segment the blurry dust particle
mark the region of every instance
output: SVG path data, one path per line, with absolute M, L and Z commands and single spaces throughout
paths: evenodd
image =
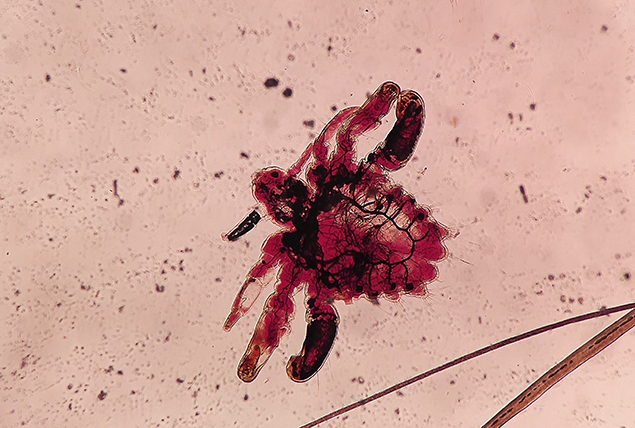
M 97 398 L 100 400 L 104 400 L 106 398 L 107 394 L 106 392 L 102 390 L 98 395 Z
M 163 285 L 156 284 L 156 291 L 160 293 L 164 292 L 165 288 L 165 286 Z
M 50 82 L 51 78 L 50 74 L 47 73 L 45 77 L 46 82 Z
M 601 30 L 603 32 L 607 32 L 608 28 L 606 25 L 602 25 Z
M 271 77 L 267 79 L 266 79 L 264 83 L 264 86 L 267 88 L 273 88 L 278 86 L 279 85 L 279 81 L 277 78 Z
M 282 93 L 282 95 L 286 98 L 287 98 L 291 97 L 293 93 L 292 89 L 287 87 Z

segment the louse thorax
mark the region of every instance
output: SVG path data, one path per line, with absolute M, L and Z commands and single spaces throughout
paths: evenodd
M 282 169 L 275 167 L 271 167 L 256 172 L 253 177 L 253 191 L 255 199 L 264 205 L 273 221 L 283 226 L 288 226 L 305 217 L 309 209 L 310 201 L 310 194 L 306 185 L 294 176 L 288 174 Z

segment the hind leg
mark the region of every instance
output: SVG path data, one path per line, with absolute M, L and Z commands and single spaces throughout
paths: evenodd
M 254 333 L 238 367 L 238 377 L 245 382 L 253 381 L 279 344 L 281 339 L 290 331 L 290 322 L 294 317 L 295 306 L 291 296 L 295 290 L 301 283 L 302 278 L 295 274 L 297 270 L 292 267 L 283 266 L 280 273 L 280 280 L 275 291 L 268 299 L 262 314 L 256 326 Z
M 316 306 L 315 299 L 310 299 L 308 302 L 307 318 L 308 322 L 306 336 L 301 352 L 297 355 L 291 357 L 287 365 L 287 374 L 293 381 L 300 382 L 308 381 L 321 368 L 331 349 L 337 332 L 338 316 L 334 307 L 330 304 L 323 303 Z

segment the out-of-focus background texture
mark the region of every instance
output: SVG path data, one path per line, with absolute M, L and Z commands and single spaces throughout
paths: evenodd
M 0 8 L 0 425 L 8 427 L 293 427 L 477 348 L 546 323 L 635 299 L 635 103 L 635 5 L 628 2 L 594 1 L 257 1 L 7 1 Z M 234 244 L 220 238 L 255 206 L 249 182 L 254 171 L 272 165 L 288 168 L 337 110 L 360 103 L 386 79 L 419 92 L 427 103 L 427 123 L 413 160 L 392 176 L 458 236 L 446 242 L 450 252 L 427 299 L 404 296 L 399 302 L 336 304 L 341 317 L 339 334 L 329 359 L 317 376 L 305 384 L 293 384 L 285 374 L 286 360 L 300 349 L 305 330 L 303 307 L 299 308 L 291 331 L 253 384 L 239 381 L 235 372 L 268 292 L 229 334 L 221 329 L 234 297 L 274 226 L 266 222 Z M 478 427 L 544 371 L 618 317 L 612 316 L 547 334 L 449 370 L 324 425 L 329 426 Z M 635 418 L 635 335 L 630 333 L 549 392 L 508 427 L 631 427 Z M 360 150 L 371 150 L 388 133 L 389 123 L 360 141 Z M 265 88 L 268 78 L 278 79 L 278 87 Z

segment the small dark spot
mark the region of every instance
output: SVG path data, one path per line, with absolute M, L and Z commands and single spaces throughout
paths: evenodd
M 121 313 L 123 312 L 125 306 L 121 306 L 118 308 L 118 312 Z
M 327 46 L 327 51 L 330 52 L 332 51 L 333 47 L 330 45 Z
M 492 37 L 493 42 L 494 41 L 498 41 L 500 38 L 499 34 L 495 33 L 494 34 Z
M 80 4 L 76 4 L 75 6 L 77 9 L 81 9 L 81 5 Z
M 56 195 L 54 194 L 47 194 L 48 199 L 50 199 L 54 197 Z
M 437 79 L 441 77 L 441 75 L 442 74 L 438 73 L 435 75 L 435 79 L 436 77 Z
M 577 300 L 579 304 L 583 304 L 584 300 L 583 297 L 579 297 Z
M 193 70 L 189 70 L 189 73 L 190 77 L 193 77 Z
M 548 275 L 548 279 L 549 281 L 553 281 L 555 280 L 555 276 L 553 274 L 549 274 L 551 275 Z
M 607 32 L 608 31 L 608 27 L 606 25 L 602 25 L 601 27 L 601 31 L 603 32 Z
M 336 105 L 332 105 L 330 109 L 334 112 L 337 111 L 337 107 Z
M 404 396 L 403 392 L 399 391 L 396 391 L 396 395 L 401 397 Z
M 180 178 L 180 174 L 181 174 L 180 170 L 176 169 L 175 170 L 173 174 L 172 178 L 176 180 L 176 179 Z
M 50 82 L 51 78 L 50 74 L 47 73 L 45 76 L 45 78 L 46 82 Z
M 509 44 L 509 48 L 511 49 L 515 49 L 516 46 L 514 42 L 512 42 Z
M 451 380 L 450 383 L 450 385 L 455 385 L 456 383 L 456 381 L 455 380 Z
M 157 29 L 157 24 L 155 24 L 155 26 L 154 24 L 152 28 L 155 30 Z
M 508 118 L 513 122 L 514 116 L 512 112 L 509 112 L 508 114 Z
M 249 159 L 249 155 L 245 152 L 241 152 L 240 155 L 241 158 Z
M 536 103 L 531 103 L 529 107 L 530 109 L 530 110 L 534 111 L 536 108 Z
M 563 303 L 567 302 L 565 301 L 567 300 L 565 295 L 561 295 L 560 297 L 560 301 Z
M 217 171 L 219 172 L 214 173 L 214 177 L 216 178 L 220 178 L 224 173 L 223 171 Z
M 395 412 L 396 415 L 399 415 L 400 413 L 400 412 L 399 408 L 396 408 L 394 412 Z
M 206 74 L 206 68 L 204 68 L 206 67 L 202 68 L 202 74 Z
M 139 167 L 135 167 L 133 170 L 133 173 L 139 173 L 140 171 Z
M 580 213 L 582 211 L 582 207 L 578 207 L 575 212 L 578 213 Z
M 176 381 L 177 383 L 181 384 L 185 381 L 183 379 L 179 378 L 177 378 Z
M 267 79 L 266 79 L 264 83 L 264 86 L 267 88 L 273 88 L 278 86 L 279 85 L 279 81 L 277 78 L 271 77 Z
M 164 292 L 165 288 L 165 286 L 163 285 L 156 284 L 156 291 L 160 293 Z
M 156 177 L 153 181 L 154 184 L 157 184 L 159 181 L 158 177 L 157 179 Z
M 292 96 L 293 95 L 293 91 L 292 89 L 287 87 L 282 93 L 282 95 L 286 98 L 288 98 Z
M 600 179 L 604 181 L 607 181 L 608 180 L 606 176 L 600 176 Z
M 623 275 L 624 280 L 629 280 L 631 279 L 631 275 L 630 272 L 625 272 Z
M 417 54 L 421 54 L 422 52 L 423 51 L 419 48 L 415 48 L 417 49 L 415 50 Z
M 243 398 L 245 402 L 246 401 L 250 398 L 249 397 L 248 394 L 245 394 Z
M 303 120 L 303 125 L 309 128 L 314 128 L 315 124 L 315 121 L 313 120 L 305 120 L 304 122 Z
M 106 392 L 102 390 L 98 395 L 97 398 L 100 400 L 104 400 L 106 398 L 107 394 Z
M 53 242 L 53 238 L 49 238 L 49 242 Z
M 215 282 L 222 282 L 222 278 L 218 277 L 216 279 L 215 277 Z
M 575 298 L 569 298 L 568 301 L 569 299 L 569 303 L 574 303 L 575 302 Z
M 208 97 L 209 101 L 215 101 L 215 98 L 212 96 L 210 96 Z
M 287 58 L 289 61 L 293 61 L 295 60 L 295 56 L 293 54 L 289 54 L 287 57 Z
M 520 185 L 519 188 L 519 190 L 523 198 L 524 203 L 528 203 L 528 198 L 526 194 L 525 189 L 523 185 Z
M 521 113 L 519 113 L 519 120 L 522 121 L 523 121 L 523 114 Z
M 216 384 L 215 388 L 217 389 L 215 390 L 219 390 L 220 388 L 220 384 Z
M 72 384 L 68 384 L 67 387 L 68 390 L 71 390 L 73 386 Z
M 121 67 L 120 72 L 124 74 L 127 73 L 127 69 L 123 68 L 122 69 Z

